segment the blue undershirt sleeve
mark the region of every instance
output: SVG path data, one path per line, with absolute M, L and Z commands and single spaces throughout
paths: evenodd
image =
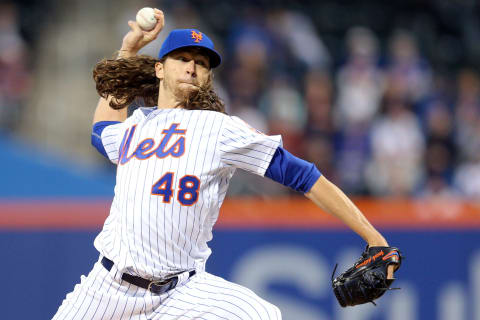
M 101 135 L 103 131 L 107 126 L 119 123 L 119 121 L 101 121 L 97 122 L 93 125 L 91 139 L 91 143 L 102 155 L 108 159 L 108 156 L 105 150 L 104 146 L 102 142 Z
M 309 192 L 313 185 L 319 178 L 321 174 L 314 164 L 294 156 L 286 150 L 281 147 L 277 148 L 268 168 L 265 173 L 265 176 L 277 182 L 303 193 Z

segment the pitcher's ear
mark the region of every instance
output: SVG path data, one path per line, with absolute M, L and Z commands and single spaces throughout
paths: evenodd
M 164 65 L 162 60 L 161 62 L 157 62 L 155 65 L 155 71 L 156 77 L 160 79 L 161 81 L 164 77 Z

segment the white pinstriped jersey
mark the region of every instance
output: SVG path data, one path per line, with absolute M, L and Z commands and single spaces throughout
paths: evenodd
M 206 261 L 211 252 L 206 242 L 212 239 L 212 228 L 216 221 L 231 178 L 237 167 L 263 176 L 275 151 L 282 144 L 280 136 L 268 136 L 254 130 L 241 120 L 218 112 L 180 109 L 160 109 L 142 108 L 137 110 L 124 122 L 108 126 L 103 130 L 101 138 L 108 156 L 117 166 L 115 194 L 109 215 L 102 230 L 95 240 L 95 246 L 100 253 L 114 261 L 117 268 L 121 271 L 147 278 L 163 278 L 178 272 L 191 269 L 204 270 Z

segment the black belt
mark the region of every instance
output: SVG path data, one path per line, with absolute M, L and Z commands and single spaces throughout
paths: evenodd
M 178 276 L 173 277 L 165 280 L 157 281 L 153 281 L 149 280 L 136 276 L 131 275 L 123 272 L 121 279 L 129 283 L 148 290 L 156 294 L 162 294 L 176 287 L 178 280 Z M 101 264 L 109 271 L 113 268 L 114 262 L 105 257 L 102 257 Z M 189 271 L 189 278 L 196 274 L 196 270 Z

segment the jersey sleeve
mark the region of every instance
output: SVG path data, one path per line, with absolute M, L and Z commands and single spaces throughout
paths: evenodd
M 97 150 L 101 154 L 105 157 L 108 158 L 107 154 L 106 153 L 104 145 L 103 145 L 101 136 L 104 129 L 109 126 L 112 125 L 120 123 L 121 122 L 115 121 L 99 121 L 94 124 L 92 130 L 91 139 L 91 143 Z
M 102 144 L 104 148 L 105 152 L 105 156 L 111 161 L 116 164 L 117 164 L 119 156 L 119 148 L 126 130 L 127 124 L 123 122 L 114 124 L 108 126 L 104 128 L 100 135 Z
M 250 126 L 238 117 L 233 117 L 227 116 L 223 123 L 220 136 L 220 158 L 222 163 L 254 173 L 263 177 L 267 169 L 277 148 L 282 146 L 282 140 L 280 135 L 272 136 L 266 135 Z
M 146 115 L 154 109 L 150 108 L 142 108 L 146 110 L 140 110 L 140 108 L 132 112 L 134 113 L 123 122 L 113 121 L 101 121 L 94 124 L 93 127 L 91 141 L 93 146 L 103 155 L 111 161 L 116 164 L 118 163 L 119 154 L 119 150 L 127 129 L 128 128 L 144 119 Z

